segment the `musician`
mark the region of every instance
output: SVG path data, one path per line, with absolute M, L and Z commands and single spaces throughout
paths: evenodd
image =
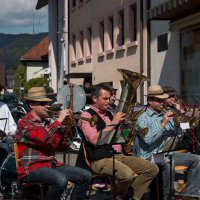
M 169 111 L 165 113 L 162 112 L 162 107 L 163 101 L 169 97 L 169 95 L 164 93 L 160 85 L 153 85 L 148 87 L 147 101 L 148 103 L 146 111 L 138 118 L 137 123 L 142 128 L 146 127 L 150 128 L 146 136 L 142 138 L 143 137 L 138 136 L 139 142 L 139 153 L 140 157 L 150 161 L 154 157 L 153 155 L 158 153 L 162 151 L 171 136 L 176 136 L 178 131 L 178 133 L 182 131 L 180 127 L 175 127 L 173 120 L 173 112 Z M 198 199 L 199 195 L 199 183 L 198 179 L 200 178 L 200 156 L 188 153 L 181 153 L 173 152 L 172 157 L 174 164 L 174 166 L 179 165 L 184 165 L 189 167 L 187 179 L 186 186 L 183 193 L 183 200 L 191 200 Z M 169 163 L 164 159 L 157 163 L 161 168 L 162 177 L 163 181 L 163 199 L 165 200 L 169 199 L 170 189 L 170 167 Z
M 180 113 L 184 113 L 185 112 L 181 104 L 180 100 L 180 96 L 178 94 L 175 89 L 170 86 L 163 86 L 162 88 L 164 93 L 168 94 L 169 95 L 168 98 L 164 99 L 163 103 L 168 107 L 172 107 L 171 108 L 176 110 L 180 112 Z
M 116 93 L 117 89 L 116 89 L 111 86 L 110 87 L 111 95 L 109 105 L 108 104 L 109 108 L 108 107 L 109 111 L 113 112 L 114 113 L 117 106 L 116 107 L 115 101 L 116 97 Z
M 30 110 L 28 114 L 19 121 L 17 128 L 16 136 L 16 140 L 18 145 L 19 155 L 19 161 L 18 174 L 19 178 L 24 182 L 43 182 L 49 185 L 45 200 L 60 200 L 62 194 L 67 185 L 68 180 L 69 181 L 75 184 L 74 188 L 71 195 L 71 199 L 78 200 L 85 199 L 85 195 L 90 183 L 92 177 L 91 173 L 87 170 L 73 166 L 69 166 L 63 163 L 59 162 L 55 159 L 55 151 L 61 147 L 63 142 L 64 134 L 60 128 L 63 121 L 72 116 L 71 110 L 67 109 L 60 111 L 58 118 L 52 123 L 48 119 L 48 112 L 47 114 L 48 103 L 52 100 L 48 98 L 44 87 L 33 87 L 28 90 L 28 96 L 24 98 L 26 99 Z
M 0 125 L 1 137 L 0 148 L 4 150 L 5 150 L 5 152 L 9 153 L 10 149 L 9 145 L 14 141 L 13 138 L 15 137 L 15 133 L 17 126 L 8 107 L 6 104 L 0 101 Z
M 118 126 L 125 121 L 126 117 L 125 113 L 118 112 L 113 116 L 108 110 L 108 105 L 110 100 L 111 94 L 110 88 L 107 86 L 102 84 L 98 84 L 93 87 L 91 93 L 92 104 L 90 108 L 82 113 L 81 117 L 91 118 L 92 115 L 96 115 L 98 119 L 97 125 L 95 127 L 91 127 L 89 123 L 83 120 L 82 121 L 81 129 L 82 129 L 85 139 L 84 138 L 87 154 L 87 158 L 91 164 L 91 169 L 94 174 L 106 175 L 113 176 L 113 161 L 111 149 L 114 148 L 116 154 L 114 158 L 115 167 L 116 189 L 117 187 L 116 196 L 116 200 L 123 200 L 127 194 L 129 186 L 134 190 L 133 199 L 137 200 L 141 199 L 149 184 L 154 179 L 158 172 L 157 166 L 146 160 L 131 156 L 126 156 L 122 154 L 122 149 L 121 145 L 117 144 L 112 146 L 110 144 L 106 145 L 98 146 L 98 140 L 99 140 L 112 132 Z M 81 155 L 82 151 L 80 149 L 77 161 L 77 165 L 84 167 L 81 158 L 84 158 Z M 133 176 L 134 172 L 139 175 L 135 178 Z
M 200 149 L 199 136 L 200 128 L 199 126 L 195 128 L 193 129 L 195 130 L 187 129 L 184 132 L 184 133 L 182 141 L 177 143 L 176 148 L 177 150 L 184 149 L 199 155 L 200 153 Z M 185 111 L 190 109 L 184 106 L 185 104 L 178 94 L 175 90 L 175 89 L 170 86 L 164 86 L 162 87 L 165 94 L 166 93 L 170 96 L 166 99 L 165 99 L 163 103 L 168 107 L 174 109 L 179 112 L 188 116 L 189 112 L 187 112 Z M 194 140 L 192 135 L 192 134 L 194 134 Z M 193 142 L 194 144 L 194 150 L 193 147 Z M 191 118 L 192 120 L 192 115 Z

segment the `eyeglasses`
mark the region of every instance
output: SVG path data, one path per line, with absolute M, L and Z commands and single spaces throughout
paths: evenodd
M 44 106 L 48 105 L 48 102 L 34 102 L 35 105 Z
M 169 95 L 168 99 L 169 98 L 175 98 L 175 95 Z
M 116 94 L 115 90 L 114 93 L 112 90 L 111 95 L 116 95 Z

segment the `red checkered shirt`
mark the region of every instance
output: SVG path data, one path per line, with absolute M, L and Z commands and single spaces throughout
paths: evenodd
M 42 121 L 35 119 L 29 112 L 18 124 L 16 135 L 16 139 L 18 146 L 19 161 L 18 174 L 19 178 L 21 179 L 27 175 L 31 172 L 41 167 L 47 167 L 51 168 L 54 166 L 60 166 L 64 163 L 58 162 L 55 158 L 55 150 L 58 150 L 62 146 L 61 143 L 63 139 L 63 134 L 58 132 L 58 128 L 62 125 L 57 121 L 52 123 L 48 120 Z

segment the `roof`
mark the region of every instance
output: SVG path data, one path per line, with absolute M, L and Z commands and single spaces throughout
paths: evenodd
M 156 6 L 153 7 L 148 10 L 148 18 L 152 20 L 176 20 L 191 14 L 193 14 L 200 11 L 200 0 L 166 0 Z
M 47 5 L 48 4 L 48 0 L 38 0 L 36 7 L 36 10 L 38 10 L 43 7 Z
M 35 46 L 27 52 L 21 57 L 21 61 L 27 60 L 38 61 L 47 61 L 48 59 L 48 36 L 47 36 L 42 40 Z

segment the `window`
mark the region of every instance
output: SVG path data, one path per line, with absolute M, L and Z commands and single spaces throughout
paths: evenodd
M 130 27 L 129 32 L 130 42 L 136 41 L 137 39 L 137 14 L 136 5 L 134 4 L 135 5 L 131 5 L 130 8 L 130 16 L 129 21 L 130 19 L 129 29 Z
M 92 53 L 92 31 L 91 27 L 88 27 L 87 30 L 87 56 L 90 56 Z
M 76 0 L 72 0 L 72 8 L 76 7 Z
M 114 24 L 113 17 L 109 17 L 108 22 L 108 50 L 115 48 L 114 47 Z
M 118 41 L 117 39 L 118 43 L 119 46 L 124 45 L 124 11 L 120 11 L 119 13 L 118 24 L 119 32 L 118 37 Z
M 164 51 L 168 49 L 168 33 L 164 33 L 166 34 L 163 34 L 159 36 L 158 35 L 157 42 L 157 48 L 158 50 L 156 51 L 160 52 Z
M 74 35 L 72 35 L 72 59 L 73 61 L 76 60 L 76 36 Z
M 99 24 L 99 39 L 100 43 L 99 48 L 99 52 L 104 52 L 104 21 L 101 21 Z
M 80 31 L 80 57 L 81 59 L 84 55 L 84 38 L 83 31 Z

